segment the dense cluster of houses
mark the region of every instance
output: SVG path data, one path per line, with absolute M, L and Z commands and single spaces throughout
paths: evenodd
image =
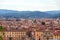
M 3 28 L 3 30 L 4 31 L 0 32 L 0 36 L 2 36 L 2 39 L 5 40 L 60 40 L 60 19 L 58 18 L 56 19 L 48 18 L 34 19 L 24 19 L 20 18 L 20 19 L 11 18 L 5 19 L 7 18 L 0 18 L 0 26 L 4 27 Z M 3 34 L 4 32 L 4 36 Z

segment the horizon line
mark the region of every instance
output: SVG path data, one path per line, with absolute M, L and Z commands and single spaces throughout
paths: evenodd
M 58 10 L 49 10 L 45 11 L 37 10 L 19 10 L 7 9 L 0 9 L 0 10 L 4 10 L 13 11 L 29 11 L 33 12 L 36 11 L 43 12 L 54 11 L 60 11 Z

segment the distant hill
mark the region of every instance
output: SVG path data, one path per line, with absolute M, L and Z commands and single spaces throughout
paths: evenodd
M 57 11 L 48 11 L 45 13 L 51 14 L 51 18 L 60 18 L 60 10 L 55 10 Z
M 20 11 L 8 10 L 4 10 L 0 9 L 0 16 L 2 16 L 8 18 L 12 17 L 17 18 L 60 18 L 60 14 L 59 16 L 60 12 L 60 11 L 52 11 L 46 12 L 34 11 Z
M 60 13 L 60 10 L 55 10 L 57 11 L 45 11 L 48 13 L 55 14 Z

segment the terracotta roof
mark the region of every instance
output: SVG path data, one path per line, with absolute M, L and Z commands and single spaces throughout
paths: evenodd
M 60 30 L 57 30 L 53 33 L 56 35 L 60 35 Z

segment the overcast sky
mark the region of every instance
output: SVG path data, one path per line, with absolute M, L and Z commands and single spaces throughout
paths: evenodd
M 60 8 L 60 0 L 0 0 L 0 9 L 7 9 L 12 10 L 25 11 L 48 11 L 55 10 L 59 10 Z

